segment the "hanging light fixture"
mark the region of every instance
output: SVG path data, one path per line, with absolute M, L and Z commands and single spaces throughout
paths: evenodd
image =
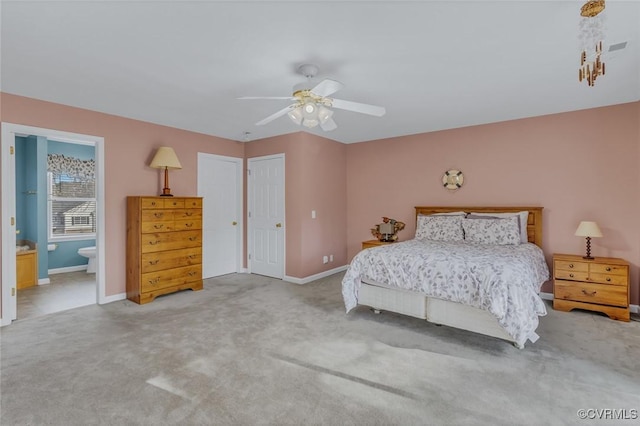
M 580 32 L 581 52 L 580 57 L 579 80 L 581 83 L 584 79 L 589 86 L 593 87 L 598 76 L 605 75 L 605 64 L 601 57 L 603 48 L 604 30 L 604 16 L 599 14 L 605 9 L 605 0 L 592 0 L 585 3 L 581 8 L 580 14 L 582 18 L 579 26 Z

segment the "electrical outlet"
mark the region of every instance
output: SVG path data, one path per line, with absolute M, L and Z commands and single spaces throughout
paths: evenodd
M 334 257 L 332 253 L 329 257 L 329 262 L 333 262 L 334 261 Z
M 323 256 L 323 264 L 325 264 L 329 262 L 328 257 L 329 256 Z

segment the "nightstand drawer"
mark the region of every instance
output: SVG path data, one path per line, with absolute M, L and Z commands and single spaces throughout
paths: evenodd
M 599 283 L 615 285 L 622 286 L 627 286 L 627 275 L 612 275 L 609 273 L 591 273 L 589 276 L 589 281 Z
M 625 287 L 599 284 L 595 284 L 555 281 L 554 284 L 554 297 L 557 299 L 578 301 L 587 303 L 626 307 L 627 305 L 627 291 Z
M 587 271 L 582 271 L 560 270 L 555 270 L 554 278 L 567 280 L 580 281 L 588 281 L 589 275 Z
M 587 273 L 589 269 L 589 265 L 588 263 L 568 261 L 560 260 L 555 260 L 554 265 L 555 269 L 570 271 L 579 271 Z
M 593 273 L 620 275 L 626 276 L 628 272 L 628 267 L 624 265 L 602 264 L 592 264 L 590 270 Z

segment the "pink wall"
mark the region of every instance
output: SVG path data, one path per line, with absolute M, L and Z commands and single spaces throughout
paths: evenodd
M 246 159 L 281 153 L 285 154 L 286 275 L 293 277 L 302 278 L 347 264 L 346 255 L 346 146 L 340 143 L 302 132 L 248 142 L 245 147 Z M 334 255 L 334 263 L 322 264 L 322 255 Z M 311 210 L 316 210 L 317 218 L 311 219 Z
M 162 186 L 162 171 L 147 167 L 157 147 L 164 145 L 172 146 L 181 162 L 183 169 L 170 172 L 170 186 L 173 194 L 183 196 L 197 196 L 197 152 L 201 152 L 243 158 L 245 144 L 224 139 L 115 116 L 3 93 L 1 98 L 2 108 L 1 122 L 19 124 L 104 137 L 105 155 L 106 251 L 106 296 L 125 292 L 126 203 L 126 195 L 158 195 Z
M 638 267 L 640 260 L 640 224 L 636 217 L 640 208 L 639 189 L 632 182 L 640 182 L 640 169 L 637 164 L 640 157 L 640 102 L 621 105 L 403 137 L 347 145 L 347 229 L 348 259 L 360 250 L 361 241 L 371 239 L 369 228 L 380 221 L 382 215 L 405 221 L 408 227 L 399 234 L 401 240 L 411 239 L 415 231 L 413 207 L 417 205 L 544 206 L 543 248 L 550 263 L 552 253 L 583 253 L 586 241 L 573 235 L 580 220 L 598 221 L 605 238 L 593 239 L 592 252 L 595 256 L 623 257 L 632 264 L 631 304 L 639 303 Z M 449 168 L 461 169 L 465 175 L 465 185 L 457 191 L 448 191 L 441 186 L 441 175 Z M 551 293 L 548 283 L 543 290 Z

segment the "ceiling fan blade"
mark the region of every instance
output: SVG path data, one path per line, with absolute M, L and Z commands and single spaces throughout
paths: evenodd
M 246 96 L 244 97 L 240 97 L 236 99 L 243 100 L 294 100 L 296 99 L 290 96 L 284 97 L 258 97 Z
M 383 107 L 367 104 L 348 101 L 337 99 L 331 99 L 331 106 L 335 108 L 347 110 L 371 115 L 380 117 L 386 113 L 386 109 Z
M 317 95 L 321 97 L 325 97 L 330 95 L 338 91 L 344 87 L 344 85 L 337 81 L 329 79 L 325 79 L 319 83 L 313 88 L 310 91 Z
M 291 110 L 297 106 L 297 104 L 292 104 L 282 109 L 262 120 L 254 124 L 258 126 L 266 124 L 286 114 Z
M 329 131 L 333 130 L 337 128 L 337 124 L 335 122 L 332 118 L 328 118 L 324 123 L 322 122 L 320 123 L 320 127 L 325 131 Z

